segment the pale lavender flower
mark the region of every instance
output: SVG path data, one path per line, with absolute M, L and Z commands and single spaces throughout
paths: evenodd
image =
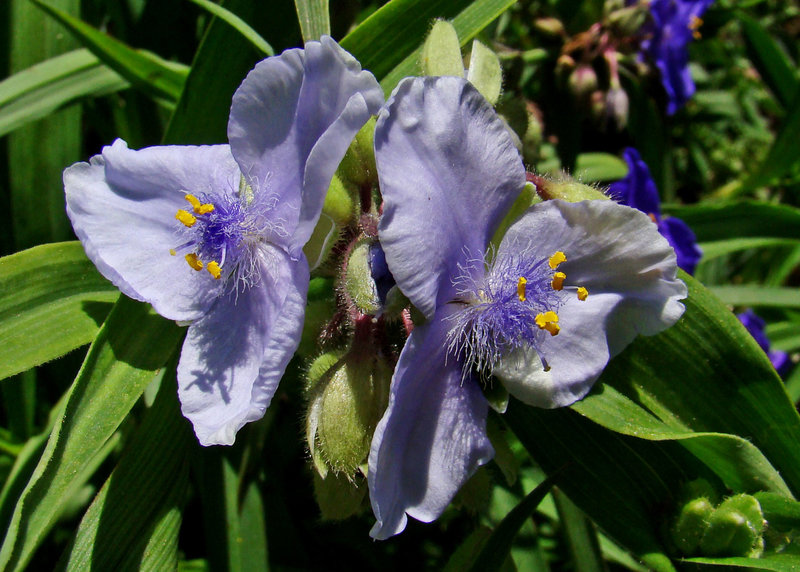
M 356 132 L 380 107 L 384 98 L 376 80 L 328 36 L 319 41 L 307 43 L 304 50 L 294 49 L 261 61 L 234 94 L 228 127 L 230 145 L 149 147 L 135 152 L 119 139 L 89 162 L 75 164 L 64 172 L 68 216 L 88 255 L 102 273 L 131 298 L 150 303 L 163 317 L 190 324 L 183 347 L 177 373 L 182 412 L 191 420 L 201 444 L 232 444 L 238 430 L 246 423 L 261 418 L 300 339 L 310 270 L 302 249 L 318 220 L 331 178 Z
M 653 0 L 648 4 L 652 20 L 644 31 L 650 35 L 642 44 L 642 49 L 656 65 L 660 72 L 661 80 L 667 95 L 667 111 L 671 116 L 688 101 L 695 92 L 695 86 L 690 75 L 688 63 L 689 58 L 688 45 L 694 38 L 699 37 L 698 27 L 702 24 L 701 17 L 714 0 Z
M 410 78 L 402 81 L 379 116 L 375 136 L 376 158 L 384 208 L 378 232 L 389 269 L 401 290 L 427 320 L 414 328 L 400 356 L 392 382 L 388 409 L 376 429 L 370 450 L 368 478 L 372 506 L 377 521 L 370 534 L 380 540 L 403 531 L 408 516 L 427 522 L 438 517 L 468 478 L 494 455 L 486 433 L 487 402 L 480 387 L 494 375 L 510 393 L 527 404 L 544 407 L 565 406 L 585 396 L 611 357 L 621 351 L 638 334 L 654 334 L 673 324 L 682 315 L 686 286 L 676 278 L 675 253 L 645 214 L 604 199 L 573 204 L 554 200 L 535 205 L 512 224 L 495 253 L 487 248 L 492 235 L 525 183 L 525 170 L 507 130 L 490 105 L 465 81 L 456 77 Z

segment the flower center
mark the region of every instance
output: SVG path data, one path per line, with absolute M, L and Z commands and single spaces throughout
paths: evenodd
M 176 255 L 180 252 L 189 251 L 183 256 L 187 264 L 196 271 L 206 270 L 214 279 L 229 278 L 235 274 L 237 278 L 244 279 L 246 284 L 251 283 L 258 279 L 258 272 L 252 255 L 256 247 L 265 240 L 265 218 L 253 205 L 252 200 L 247 203 L 238 196 L 231 196 L 226 193 L 211 198 L 205 195 L 197 196 L 187 193 L 184 197 L 189 204 L 187 209 L 179 209 L 174 216 L 181 223 L 180 232 L 185 241 L 181 245 L 170 250 L 171 254 Z
M 519 255 L 504 255 L 495 260 L 487 273 L 475 272 L 475 267 L 462 268 L 462 275 L 456 279 L 458 309 L 447 318 L 452 323 L 448 333 L 448 349 L 450 354 L 463 362 L 465 376 L 472 368 L 489 373 L 503 356 L 521 347 L 532 347 L 541 355 L 539 347 L 546 336 L 557 336 L 561 329 L 558 312 L 568 296 L 575 295 L 581 302 L 588 298 L 587 288 L 567 285 L 567 274 L 557 269 L 567 258 L 563 252 L 558 251 L 548 258 L 537 257 L 524 252 Z M 483 275 L 477 281 L 471 275 Z

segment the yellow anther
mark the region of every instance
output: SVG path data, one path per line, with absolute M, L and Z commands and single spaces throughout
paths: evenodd
M 549 259 L 549 265 L 551 269 L 555 270 L 559 265 L 567 260 L 566 256 L 563 252 L 558 251 L 552 255 Z
M 518 298 L 520 302 L 526 302 L 526 288 L 527 280 L 523 277 L 519 277 L 517 287 L 517 292 Z
M 185 198 L 192 206 L 195 213 L 200 215 L 207 214 L 214 211 L 214 205 L 209 203 L 201 203 L 194 195 L 190 194 L 186 194 Z
M 564 281 L 566 278 L 566 274 L 562 272 L 556 272 L 553 277 L 551 283 L 551 287 L 555 290 L 559 291 L 562 290 Z
M 174 249 L 169 249 L 169 251 L 170 255 L 175 256 L 176 254 L 176 250 Z
M 535 322 L 538 327 L 547 331 L 553 336 L 559 334 L 560 328 L 557 323 L 559 319 L 558 315 L 552 311 L 547 311 L 547 312 L 538 314 L 535 318 Z
M 588 290 L 584 287 L 579 287 L 577 290 L 577 295 L 579 300 L 581 301 L 585 301 L 588 297 Z
M 215 261 L 210 261 L 206 267 L 208 272 L 216 279 L 220 279 L 221 275 L 221 270 L 219 264 Z
M 192 253 L 185 255 L 185 259 L 189 266 L 195 270 L 198 271 L 202 270 L 204 264 L 198 258 L 197 253 Z
M 692 31 L 693 39 L 697 40 L 701 38 L 701 34 L 699 30 L 703 23 L 702 19 L 696 16 L 692 16 L 692 17 L 687 27 Z
M 187 227 L 192 227 L 196 222 L 196 217 L 187 211 L 180 208 L 176 213 L 175 218 L 182 223 Z

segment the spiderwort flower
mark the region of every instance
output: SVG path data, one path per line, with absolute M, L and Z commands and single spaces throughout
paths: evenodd
M 230 145 L 149 147 L 135 152 L 119 139 L 89 162 L 75 164 L 64 173 L 68 216 L 88 255 L 102 273 L 131 298 L 150 303 L 163 317 L 190 324 L 177 371 L 182 412 L 191 420 L 202 445 L 233 443 L 237 431 L 246 423 L 261 418 L 300 339 L 310 270 L 302 250 L 319 218 L 329 181 L 355 133 L 380 107 L 384 98 L 376 80 L 328 36 L 319 41 L 307 43 L 304 50 L 294 49 L 258 63 L 234 94 L 228 127 Z
M 378 231 L 388 266 L 398 286 L 428 321 L 414 328 L 399 358 L 392 381 L 388 408 L 376 429 L 370 449 L 368 479 L 372 506 L 377 521 L 370 534 L 380 540 L 403 531 L 408 515 L 427 523 L 440 515 L 463 483 L 494 454 L 485 429 L 488 405 L 480 386 L 493 373 L 517 399 L 541 407 L 566 406 L 586 394 L 612 355 L 619 353 L 638 333 L 653 334 L 671 325 L 682 315 L 686 286 L 676 278 L 675 254 L 645 214 L 606 199 L 573 203 L 554 200 L 536 204 L 512 224 L 496 252 L 486 251 L 491 237 L 525 183 L 525 170 L 508 132 L 489 104 L 463 78 L 441 77 L 403 79 L 378 117 L 375 135 L 377 167 L 385 207 Z
M 738 318 L 759 345 L 768 356 L 773 366 L 782 378 L 790 371 L 792 364 L 791 359 L 787 353 L 783 351 L 770 349 L 771 343 L 765 332 L 765 321 L 750 309 L 736 315 Z
M 702 23 L 701 17 L 714 0 L 652 0 L 648 6 L 653 20 L 644 30 L 650 35 L 642 44 L 642 50 L 655 64 L 660 71 L 661 79 L 668 98 L 667 113 L 671 116 L 688 101 L 695 92 L 695 86 L 691 78 L 688 65 L 688 43 L 693 39 L 700 38 L 699 27 Z
M 623 154 L 625 160 L 628 165 L 629 171 L 626 177 L 609 186 L 609 195 L 623 204 L 638 209 L 651 217 L 657 226 L 658 230 L 675 250 L 679 267 L 689 274 L 693 274 L 697 264 L 702 256 L 702 251 L 697 244 L 695 235 L 685 222 L 675 217 L 662 218 L 660 211 L 660 198 L 654 181 L 646 164 L 634 148 L 626 148 Z

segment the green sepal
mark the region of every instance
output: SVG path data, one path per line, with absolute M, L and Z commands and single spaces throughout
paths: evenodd
M 366 185 L 372 185 L 377 183 L 377 172 L 374 154 L 374 133 L 376 121 L 375 117 L 371 117 L 358 132 L 348 149 L 338 168 L 337 173 L 346 187 L 353 186 L 357 188 Z M 350 215 L 354 216 L 355 210 Z
M 464 77 L 464 67 L 460 49 L 460 44 L 456 30 L 452 24 L 444 20 L 437 20 L 434 24 L 426 39 L 422 50 L 421 65 L 422 75 L 429 76 L 449 76 Z
M 324 478 L 314 471 L 313 477 L 314 495 L 321 512 L 322 520 L 342 520 L 358 514 L 363 511 L 367 487 L 362 478 L 358 482 L 354 482 L 341 475 L 330 473 Z
M 545 200 L 560 199 L 569 202 L 579 202 L 585 200 L 611 200 L 603 192 L 596 188 L 576 181 L 567 175 L 563 173 L 556 178 L 552 178 L 541 176 L 536 176 L 534 183 L 540 197 Z
M 497 104 L 502 88 L 502 70 L 499 58 L 493 51 L 476 39 L 473 42 L 469 68 L 467 74 L 467 80 L 474 85 L 487 101 L 493 105 Z

